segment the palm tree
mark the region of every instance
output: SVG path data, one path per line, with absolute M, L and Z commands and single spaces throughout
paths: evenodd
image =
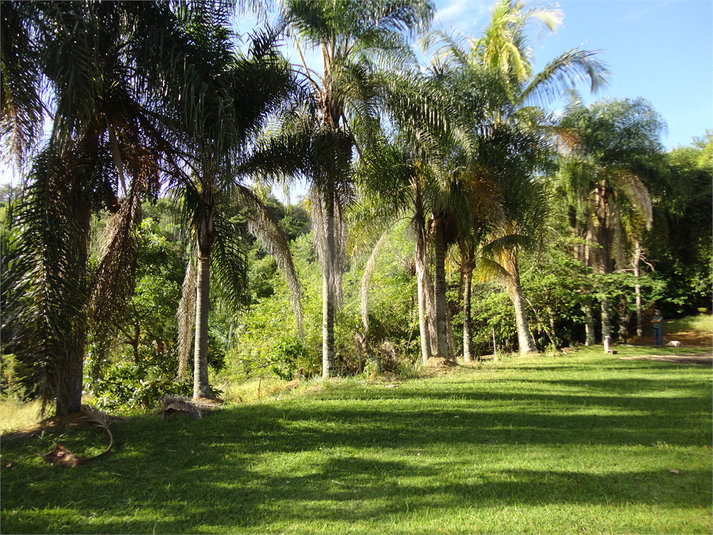
M 283 16 L 302 60 L 302 73 L 310 85 L 316 113 L 316 119 L 311 128 L 315 161 L 309 163 L 313 198 L 312 207 L 323 280 L 323 378 L 330 378 L 334 373 L 334 325 L 339 282 L 341 275 L 340 260 L 343 207 L 350 197 L 350 168 L 357 134 L 368 134 L 378 122 L 379 97 L 384 81 L 380 68 L 415 63 L 407 41 L 407 34 L 423 29 L 432 18 L 433 6 L 426 0 L 373 0 L 362 2 L 351 0 L 287 0 L 282 4 Z M 308 67 L 303 56 L 306 49 L 318 49 L 322 60 L 322 73 Z
M 463 102 L 461 96 L 436 76 L 414 75 L 396 76 L 391 79 L 386 96 L 385 110 L 393 130 L 383 133 L 364 155 L 361 168 L 361 180 L 362 194 L 372 199 L 378 199 L 378 215 L 390 218 L 409 217 L 415 237 L 415 260 L 419 313 L 419 326 L 423 364 L 426 365 L 433 353 L 445 358 L 451 357 L 448 345 L 445 294 L 445 249 L 454 239 L 454 230 L 448 220 L 455 221 L 448 212 L 468 210 L 468 199 L 463 193 L 449 190 L 460 185 L 441 169 L 448 168 L 447 153 L 457 146 L 466 154 L 470 149 L 469 125 L 462 120 L 465 115 L 460 108 Z M 429 245 L 439 244 L 435 271 L 439 280 L 437 291 L 429 269 L 430 260 Z
M 247 54 L 234 50 L 226 29 L 227 20 L 210 21 L 202 18 L 191 21 L 194 29 L 191 39 L 203 52 L 203 61 L 185 64 L 165 87 L 173 106 L 166 111 L 175 144 L 181 149 L 175 153 L 171 168 L 174 188 L 180 192 L 186 219 L 195 239 L 197 256 L 195 291 L 194 398 L 205 398 L 211 395 L 208 374 L 208 316 L 210 305 L 210 282 L 212 265 L 222 293 L 238 307 L 246 295 L 246 258 L 240 247 L 239 240 L 219 211 L 220 204 L 236 193 L 252 201 L 257 200 L 239 180 L 251 170 L 250 147 L 271 115 L 291 93 L 293 81 L 286 63 L 274 47 L 275 32 L 257 33 Z M 184 288 L 190 293 L 191 286 Z
M 485 103 L 487 119 L 474 133 L 480 140 L 480 156 L 459 162 L 462 167 L 472 167 L 472 172 L 463 175 L 467 177 L 483 176 L 483 169 L 491 169 L 489 178 L 501 181 L 495 186 L 503 192 L 509 229 L 502 229 L 500 238 L 521 233 L 524 228 L 536 229 L 540 221 L 536 219 L 527 220 L 527 213 L 531 216 L 538 212 L 536 205 L 528 203 L 534 211 L 528 211 L 523 203 L 518 206 L 512 201 L 517 198 L 524 202 L 533 201 L 532 197 L 511 194 L 533 188 L 532 177 L 538 168 L 540 157 L 536 156 L 544 142 L 541 129 L 541 113 L 527 105 L 534 100 L 546 101 L 580 79 L 590 79 L 593 91 L 606 82 L 607 69 L 593 58 L 593 53 L 576 49 L 560 55 L 548 64 L 541 73 L 533 74 L 531 55 L 525 31 L 529 24 L 539 20 L 544 29 L 554 31 L 561 18 L 561 12 L 536 7 L 526 10 L 524 3 L 501 0 L 493 9 L 489 25 L 480 39 L 456 38 L 443 32 L 433 32 L 424 39 L 424 47 L 434 47 L 438 43 L 432 68 L 464 80 L 457 86 L 471 92 L 468 83 L 479 85 L 485 80 L 490 89 Z M 508 253 L 500 248 L 501 269 L 516 315 L 519 343 L 521 352 L 536 351 L 530 334 L 524 309 L 519 274 L 517 247 L 522 247 L 522 240 L 515 240 L 520 244 Z M 513 186 L 513 180 L 520 180 L 525 188 Z M 514 243 L 510 236 L 498 243 Z M 487 153 L 491 151 L 501 156 L 494 158 Z M 516 162 L 510 155 L 517 155 Z
M 13 134 L 19 131 L 31 133 L 41 107 L 35 99 L 46 82 L 51 91 L 54 115 L 51 139 L 34 161 L 17 223 L 21 229 L 18 285 L 23 288 L 14 319 L 22 326 L 15 341 L 23 356 L 36 363 L 44 402 L 56 399 L 56 413 L 66 414 L 80 410 L 83 362 L 92 287 L 106 287 L 113 285 L 103 262 L 94 278 L 87 269 L 91 212 L 104 206 L 130 222 L 137 222 L 137 200 L 151 190 L 156 178 L 156 160 L 148 152 L 140 100 L 145 93 L 135 83 L 138 64 L 150 65 L 149 58 L 125 53 L 140 40 L 146 46 L 148 37 L 131 31 L 132 24 L 148 14 L 163 10 L 153 6 L 103 4 L 17 3 L 3 5 L 3 34 L 18 16 L 23 17 L 13 36 L 22 36 L 12 42 L 10 51 L 3 49 L 4 58 L 31 60 L 26 88 L 18 88 L 13 68 L 3 80 L 3 108 L 3 124 L 13 124 Z M 37 140 L 10 137 L 10 142 L 19 150 Z M 106 309 L 121 309 L 122 296 L 117 296 L 115 305 Z M 118 183 L 128 200 L 118 201 Z M 131 254 L 123 257 L 123 267 L 130 266 Z M 124 180 L 127 173 L 134 180 L 129 188 Z M 118 231 L 115 239 L 122 240 L 127 234 Z
M 99 329 L 110 327 L 130 295 L 135 257 L 131 227 L 140 220 L 140 199 L 157 193 L 162 159 L 172 147 L 166 142 L 167 122 L 161 111 L 170 108 L 168 85 L 177 69 L 205 61 L 208 49 L 189 33 L 201 27 L 184 23 L 186 15 L 198 13 L 207 21 L 221 12 L 210 3 L 192 3 L 189 9 L 162 3 L 15 3 L 3 4 L 3 30 L 15 24 L 8 14 L 17 13 L 23 17 L 19 29 L 25 38 L 15 40 L 10 55 L 3 47 L 3 125 L 32 124 L 19 118 L 32 116 L 32 106 L 18 107 L 22 95 L 13 78 L 18 72 L 10 70 L 5 78 L 5 62 L 20 57 L 32 59 L 35 70 L 29 80 L 37 84 L 24 95 L 39 95 L 43 83 L 50 88 L 54 118 L 50 141 L 34 161 L 17 224 L 21 228 L 18 286 L 22 288 L 13 319 L 20 327 L 15 342 L 24 358 L 34 361 L 43 386 L 43 400 L 55 399 L 58 415 L 80 410 L 84 352 L 89 316 Z M 104 207 L 117 214 L 109 244 L 95 274 L 89 273 L 88 254 L 91 213 Z M 5 88 L 10 87 L 12 99 L 5 99 Z
M 565 193 L 572 209 L 575 235 L 585 238 L 589 243 L 577 250 L 578 258 L 597 273 L 603 275 L 627 269 L 629 265 L 628 257 L 632 257 L 634 272 L 638 272 L 637 263 L 641 253 L 641 240 L 644 230 L 650 230 L 653 216 L 651 196 L 640 175 L 648 158 L 662 151 L 659 137 L 665 126 L 663 119 L 645 100 L 601 100 L 587 107 L 574 92 L 571 101 L 560 120 L 558 127 L 561 151 L 560 175 Z M 609 296 L 605 287 L 601 298 L 602 337 L 611 336 Z

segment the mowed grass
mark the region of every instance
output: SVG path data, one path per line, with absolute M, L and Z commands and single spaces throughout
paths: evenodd
M 47 464 L 37 455 L 50 450 L 56 439 L 77 453 L 95 455 L 106 446 L 106 435 L 95 429 L 74 430 L 61 437 L 40 437 L 2 443 L 2 533 L 657 533 L 712 533 L 711 366 L 623 359 L 601 353 L 601 347 L 560 357 L 509 358 L 432 377 L 391 383 L 351 379 L 312 383 L 288 394 L 207 414 L 201 421 L 145 416 L 114 425 L 115 447 L 109 457 L 87 466 L 68 468 Z

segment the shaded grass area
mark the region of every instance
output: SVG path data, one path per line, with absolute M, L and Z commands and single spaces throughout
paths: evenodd
M 562 357 L 511 358 L 470 368 L 460 368 L 442 376 L 407 381 L 398 385 L 341 379 L 256 404 L 236 406 L 206 415 L 201 421 L 147 416 L 114 426 L 115 448 L 111 456 L 94 464 L 71 469 L 46 464 L 36 455 L 50 450 L 56 437 L 39 437 L 2 444 L 2 482 L 2 533 L 586 533 L 710 533 L 712 508 L 711 413 L 711 367 L 627 360 L 601 354 L 601 348 Z M 60 438 L 74 452 L 90 455 L 102 451 L 106 439 L 99 430 L 83 429 Z

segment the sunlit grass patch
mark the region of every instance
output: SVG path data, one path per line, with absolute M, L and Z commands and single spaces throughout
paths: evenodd
M 4 434 L 11 431 L 15 431 L 29 427 L 41 420 L 41 403 L 38 401 L 32 401 L 26 402 L 20 401 L 13 397 L 9 397 L 0 399 L 0 434 Z
M 713 332 L 713 315 L 709 314 L 701 314 L 697 316 L 688 316 L 680 319 L 665 321 L 665 331 L 673 333 L 683 331 L 695 331 L 709 334 Z

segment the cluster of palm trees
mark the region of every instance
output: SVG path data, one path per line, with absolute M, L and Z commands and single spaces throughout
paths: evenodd
M 245 259 L 215 208 L 238 187 L 247 172 L 253 140 L 268 119 L 293 92 L 297 84 L 283 57 L 276 51 L 274 34 L 257 32 L 247 53 L 238 50 L 228 28 L 232 5 L 222 1 L 206 2 L 88 2 L 82 3 L 4 2 L 2 8 L 2 140 L 22 163 L 32 155 L 25 191 L 12 221 L 17 233 L 11 256 L 3 298 L 11 350 L 32 367 L 44 401 L 56 400 L 56 413 L 67 414 L 80 410 L 85 349 L 90 324 L 95 338 L 108 340 L 133 289 L 140 204 L 168 187 L 180 192 L 185 218 L 197 247 L 195 357 L 195 396 L 209 396 L 206 357 L 209 266 L 213 257 L 220 286 L 237 305 L 244 292 Z M 88 265 L 92 214 L 105 209 L 115 214 L 98 265 Z M 38 137 L 46 110 L 51 110 L 52 124 L 47 141 L 41 146 Z M 94 356 L 94 366 L 101 367 L 102 354 Z
M 448 342 L 445 263 L 450 246 L 455 250 L 464 279 L 464 358 L 470 360 L 470 286 L 474 270 L 501 276 L 516 312 L 520 351 L 536 350 L 526 321 L 518 264 L 519 251 L 536 241 L 543 222 L 546 192 L 538 176 L 547 166 L 554 133 L 571 146 L 573 178 L 576 174 L 575 154 L 586 160 L 586 139 L 575 120 L 556 128 L 539 105 L 584 79 L 595 90 L 607 81 L 607 69 L 589 52 L 577 49 L 561 55 L 535 74 L 528 35 L 533 24 L 554 32 L 562 13 L 509 0 L 497 2 L 484 35 L 476 40 L 428 30 L 435 10 L 428 0 L 283 0 L 276 28 L 256 32 L 246 53 L 237 49 L 228 25 L 231 7 L 220 0 L 197 2 L 2 2 L 2 142 L 20 162 L 31 160 L 27 184 L 12 223 L 17 232 L 2 299 L 12 351 L 32 365 L 44 388 L 43 399 L 56 401 L 56 413 L 67 414 L 80 409 L 87 336 L 107 340 L 133 288 L 140 203 L 167 189 L 177 193 L 195 246 L 194 261 L 188 266 L 179 316 L 182 329 L 181 355 L 185 364 L 194 328 L 194 398 L 211 396 L 207 365 L 209 280 L 237 307 L 245 300 L 245 255 L 219 208 L 240 198 L 254 204 L 257 216 L 251 227 L 268 242 L 293 283 L 293 303 L 299 317 L 299 288 L 286 246 L 259 197 L 249 189 L 247 178 L 305 178 L 309 181 L 313 227 L 323 280 L 323 378 L 335 374 L 334 324 L 345 261 L 345 211 L 357 198 L 370 208 L 373 222 L 408 216 L 415 232 L 420 334 L 423 363 L 435 356 L 455 358 Z M 590 193 L 606 204 L 613 180 L 644 215 L 636 228 L 647 225 L 645 194 L 634 172 L 621 171 L 573 192 L 594 215 L 603 212 Z M 92 214 L 105 209 L 114 214 L 98 265 L 88 262 Z M 280 38 L 292 41 L 303 64 L 290 66 L 276 47 Z M 433 58 L 428 68 L 420 68 L 411 44 L 418 35 Z M 48 139 L 41 140 L 41 124 L 49 109 L 53 120 Z M 308 50 L 319 51 L 319 68 L 304 61 Z M 91 361 L 100 370 L 101 351 Z

